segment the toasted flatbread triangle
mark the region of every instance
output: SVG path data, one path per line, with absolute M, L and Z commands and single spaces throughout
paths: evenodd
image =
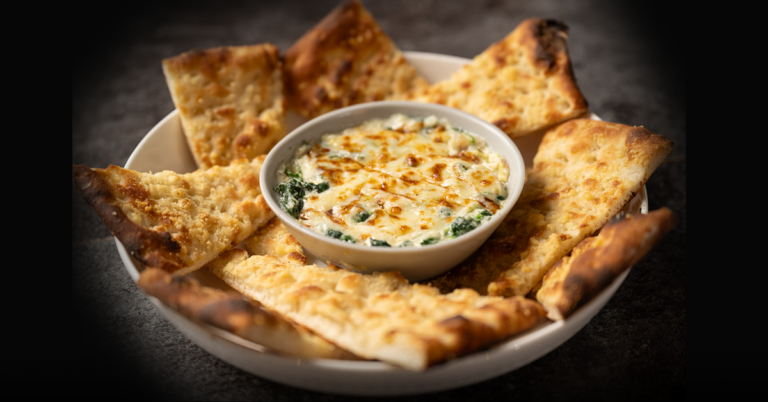
M 423 370 L 436 363 L 480 349 L 505 338 L 533 327 L 544 319 L 544 311 L 537 302 L 520 297 L 507 299 L 481 296 L 469 289 L 458 290 L 448 295 L 441 295 L 437 289 L 424 285 L 410 284 L 397 272 L 368 275 L 356 273 L 331 265 L 325 268 L 293 262 L 287 258 L 279 258 L 273 255 L 247 257 L 247 251 L 236 249 L 227 252 L 205 267 L 234 288 L 339 346 L 361 357 L 385 361 L 412 370 Z
M 492 45 L 482 53 L 474 58 L 472 62 L 456 72 L 448 79 L 435 84 L 427 89 L 414 91 L 406 97 L 413 100 L 442 104 L 466 111 L 496 125 L 511 137 L 522 136 L 583 114 L 587 111 L 587 105 L 575 82 L 566 45 L 566 27 L 561 21 L 532 18 L 524 21 L 504 39 Z
M 285 88 L 290 108 L 308 119 L 342 107 L 365 102 L 397 98 L 411 90 L 425 88 L 429 85 L 405 59 L 401 52 L 383 31 L 370 14 L 357 0 L 343 2 L 289 48 L 285 54 Z
M 252 159 L 258 155 L 265 154 L 285 135 L 285 111 L 281 67 L 277 48 L 269 43 L 251 46 L 229 47 L 193 51 L 163 60 L 162 66 L 173 101 L 180 113 L 183 129 L 195 159 L 199 167 L 206 168 L 216 165 L 227 166 L 233 159 L 242 158 Z
M 81 194 L 131 255 L 149 267 L 156 267 L 180 276 L 199 268 L 222 252 L 237 245 L 270 219 L 273 215 L 261 193 L 259 175 L 264 156 L 249 161 L 236 158 L 228 167 L 219 166 L 186 174 L 165 171 L 153 174 L 133 171 L 112 165 L 105 169 L 92 169 L 82 165 L 73 166 L 74 181 Z
M 137 284 L 145 293 L 158 299 L 166 305 L 185 316 L 231 332 L 241 337 L 290 355 L 301 357 L 318 358 L 355 359 L 353 355 L 312 334 L 308 331 L 292 324 L 281 317 L 263 309 L 259 303 L 247 299 L 235 292 L 227 293 L 217 289 L 202 286 L 189 276 L 177 277 L 155 268 L 148 268 L 141 273 Z
M 306 264 L 307 260 L 302 246 L 287 230 L 277 217 L 273 217 L 269 222 L 259 229 L 242 243 L 248 251 L 250 255 L 273 255 L 279 258 L 287 259 L 300 264 Z
M 672 150 L 671 141 L 644 128 L 579 118 L 562 124 L 545 134 L 520 197 L 509 214 L 491 237 L 473 256 L 458 267 L 430 282 L 445 292 L 462 287 L 469 287 L 483 294 L 510 296 L 527 294 L 554 263 L 571 251 L 575 245 L 604 225 L 613 216 L 640 190 L 652 173 Z
M 548 317 L 554 320 L 562 320 L 594 297 L 609 285 L 622 273 L 641 259 L 675 225 L 675 218 L 671 210 L 665 207 L 645 215 L 635 214 L 620 220 L 612 220 L 603 227 L 598 236 L 588 238 L 579 243 L 568 256 L 557 262 L 543 278 L 541 289 L 537 292 L 536 297 L 547 311 Z

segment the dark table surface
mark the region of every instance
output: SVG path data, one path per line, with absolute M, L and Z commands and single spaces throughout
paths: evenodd
M 560 347 L 525 367 L 482 383 L 429 395 L 438 400 L 500 397 L 504 399 L 667 399 L 684 397 L 686 388 L 686 251 L 686 113 L 682 55 L 674 52 L 672 15 L 656 13 L 650 6 L 603 1 L 551 2 L 491 1 L 363 1 L 374 17 L 402 50 L 424 51 L 471 58 L 513 30 L 526 17 L 558 18 L 570 26 L 568 44 L 576 79 L 592 111 L 605 120 L 644 127 L 670 138 L 675 144 L 673 152 L 647 182 L 650 210 L 668 206 L 678 216 L 678 225 L 631 272 L 610 302 L 588 325 Z M 337 0 L 306 2 L 284 0 L 228 3 L 190 2 L 137 6 L 127 2 L 126 10 L 109 11 L 109 18 L 74 20 L 77 43 L 73 68 L 72 163 L 104 168 L 110 164 L 124 165 L 132 151 L 152 127 L 174 109 L 160 66 L 160 60 L 192 49 L 271 42 L 284 51 L 337 4 Z M 101 385 L 75 389 L 83 397 L 187 399 L 331 400 L 349 398 L 297 389 L 251 375 L 212 356 L 187 339 L 162 316 L 130 279 L 116 251 L 113 236 L 72 186 L 72 299 L 78 331 L 78 379 Z

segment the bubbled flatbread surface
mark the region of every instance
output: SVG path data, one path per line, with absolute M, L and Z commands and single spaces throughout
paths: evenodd
M 358 1 L 346 1 L 336 8 L 288 49 L 285 54 L 285 89 L 290 107 L 304 117 L 311 118 L 345 106 L 372 101 L 396 99 L 411 90 L 426 88 L 428 84 L 405 59 L 401 52 L 383 31 L 370 14 Z
M 494 44 L 474 58 L 472 62 L 456 72 L 448 79 L 435 84 L 424 90 L 417 90 L 408 95 L 408 99 L 442 104 L 468 112 L 496 125 L 511 137 L 521 136 L 583 114 L 587 111 L 587 105 L 575 82 L 566 45 L 566 26 L 559 21 L 535 19 L 524 20 L 515 30 L 502 40 Z
M 225 292 L 221 290 L 203 286 L 188 276 L 174 276 L 155 268 L 148 268 L 141 273 L 137 284 L 145 293 L 158 299 L 167 306 L 187 317 L 228 331 L 241 337 L 289 355 L 301 357 L 348 359 L 355 357 L 348 353 L 326 341 L 266 310 L 258 303 L 234 292 Z
M 671 141 L 644 128 L 578 118 L 562 124 L 546 132 L 534 160 L 534 166 L 529 172 L 521 195 L 508 215 L 488 241 L 466 261 L 458 267 L 430 282 L 445 292 L 461 287 L 471 288 L 482 294 L 510 296 L 527 294 L 554 263 L 564 256 L 578 243 L 601 227 L 613 216 L 640 190 L 652 173 L 672 150 Z
M 281 65 L 277 48 L 269 43 L 251 46 L 227 47 L 205 50 L 196 50 L 163 60 L 163 69 L 174 104 L 180 113 L 183 129 L 195 159 L 199 167 L 206 168 L 216 165 L 227 166 L 233 159 L 242 158 L 250 159 L 268 152 L 285 134 L 285 110 L 282 83 Z
M 339 346 L 363 358 L 381 360 L 412 370 L 423 370 L 433 364 L 477 350 L 534 326 L 544 319 L 544 311 L 537 302 L 520 297 L 507 299 L 479 296 L 475 291 L 468 289 L 458 290 L 448 295 L 441 295 L 438 290 L 429 286 L 409 283 L 397 272 L 366 275 L 348 271 L 333 265 L 323 268 L 312 265 L 306 265 L 272 255 L 247 257 L 247 251 L 234 249 L 207 265 L 208 269 L 234 288 Z
M 131 255 L 146 265 L 181 275 L 199 268 L 225 250 L 237 245 L 273 216 L 261 193 L 259 174 L 264 157 L 260 156 L 249 162 L 244 159 L 236 159 L 227 167 L 218 166 L 185 174 L 166 171 L 152 174 L 133 171 L 112 165 L 105 169 L 92 169 L 81 165 L 72 167 L 75 183 L 83 196 Z

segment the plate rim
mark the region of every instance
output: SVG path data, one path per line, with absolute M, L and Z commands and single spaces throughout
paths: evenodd
M 547 321 L 532 329 L 504 340 L 488 348 L 429 368 L 421 372 L 410 371 L 379 361 L 355 361 L 318 358 L 298 358 L 285 355 L 221 329 L 190 319 L 171 309 L 157 299 L 142 292 L 171 324 L 191 341 L 217 358 L 254 375 L 299 388 L 335 394 L 381 396 L 412 395 L 456 388 L 473 384 L 510 372 L 526 365 L 559 347 L 579 331 L 601 311 L 631 271 L 631 266 L 597 296 L 563 321 Z M 228 346 L 234 349 L 243 348 L 264 356 L 272 363 L 279 362 L 290 364 L 293 370 L 287 378 L 267 371 L 256 372 L 222 350 Z M 143 147 L 166 125 L 179 118 L 178 110 L 174 108 L 147 133 L 132 152 L 124 166 L 129 169 L 135 163 Z M 461 64 L 470 63 L 471 59 L 443 54 L 413 51 L 403 51 L 405 59 L 420 59 L 425 62 L 439 62 Z M 379 385 L 368 383 L 362 385 L 353 380 L 355 374 L 384 376 L 408 378 L 419 378 L 410 385 L 399 383 L 394 389 L 390 379 Z M 138 280 L 138 269 L 120 241 L 115 237 L 115 243 L 124 266 L 134 283 Z M 504 361 L 521 350 L 532 348 L 531 344 L 559 336 L 562 340 L 549 343 L 545 351 L 538 349 L 517 361 Z M 644 185 L 638 193 L 641 198 L 640 213 L 648 214 L 648 197 Z M 486 370 L 471 369 L 472 375 L 464 370 L 462 366 L 476 366 L 482 364 L 483 354 L 488 362 Z M 462 374 L 453 380 L 436 381 L 441 375 L 453 372 Z M 202 336 L 207 336 L 211 343 L 195 341 Z M 340 382 L 327 380 L 328 375 L 341 378 Z M 592 113 L 591 118 L 601 120 L 598 116 Z

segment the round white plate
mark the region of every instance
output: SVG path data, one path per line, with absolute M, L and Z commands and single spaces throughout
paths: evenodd
M 303 359 L 281 355 L 264 347 L 217 328 L 188 319 L 162 304 L 155 298 L 149 297 L 165 317 L 192 341 L 213 355 L 241 369 L 267 379 L 305 389 L 331 393 L 357 395 L 402 395 L 439 391 L 468 385 L 492 378 L 519 368 L 546 354 L 565 342 L 588 323 L 610 299 L 627 276 L 628 270 L 597 297 L 563 322 L 548 322 L 490 348 L 430 368 L 423 372 L 412 372 L 376 361 L 348 361 L 325 359 Z M 196 166 L 183 134 L 178 113 L 175 109 L 155 126 L 138 145 L 126 163 L 126 168 L 143 172 L 156 172 L 167 170 L 183 173 L 195 171 Z M 450 56 L 418 52 L 405 52 L 406 59 L 430 82 L 442 80 L 471 60 Z M 515 141 L 529 167 L 544 133 L 536 133 Z M 140 263 L 129 256 L 122 244 L 116 240 L 117 249 L 128 272 L 134 280 L 138 280 Z M 648 213 L 647 193 L 644 187 L 625 209 L 628 213 Z M 205 270 L 199 270 L 190 274 L 205 286 L 228 289 L 226 284 Z M 289 132 L 305 121 L 302 117 L 289 112 L 286 123 Z M 310 263 L 325 265 L 309 256 Z M 593 114 L 592 119 L 600 119 Z

